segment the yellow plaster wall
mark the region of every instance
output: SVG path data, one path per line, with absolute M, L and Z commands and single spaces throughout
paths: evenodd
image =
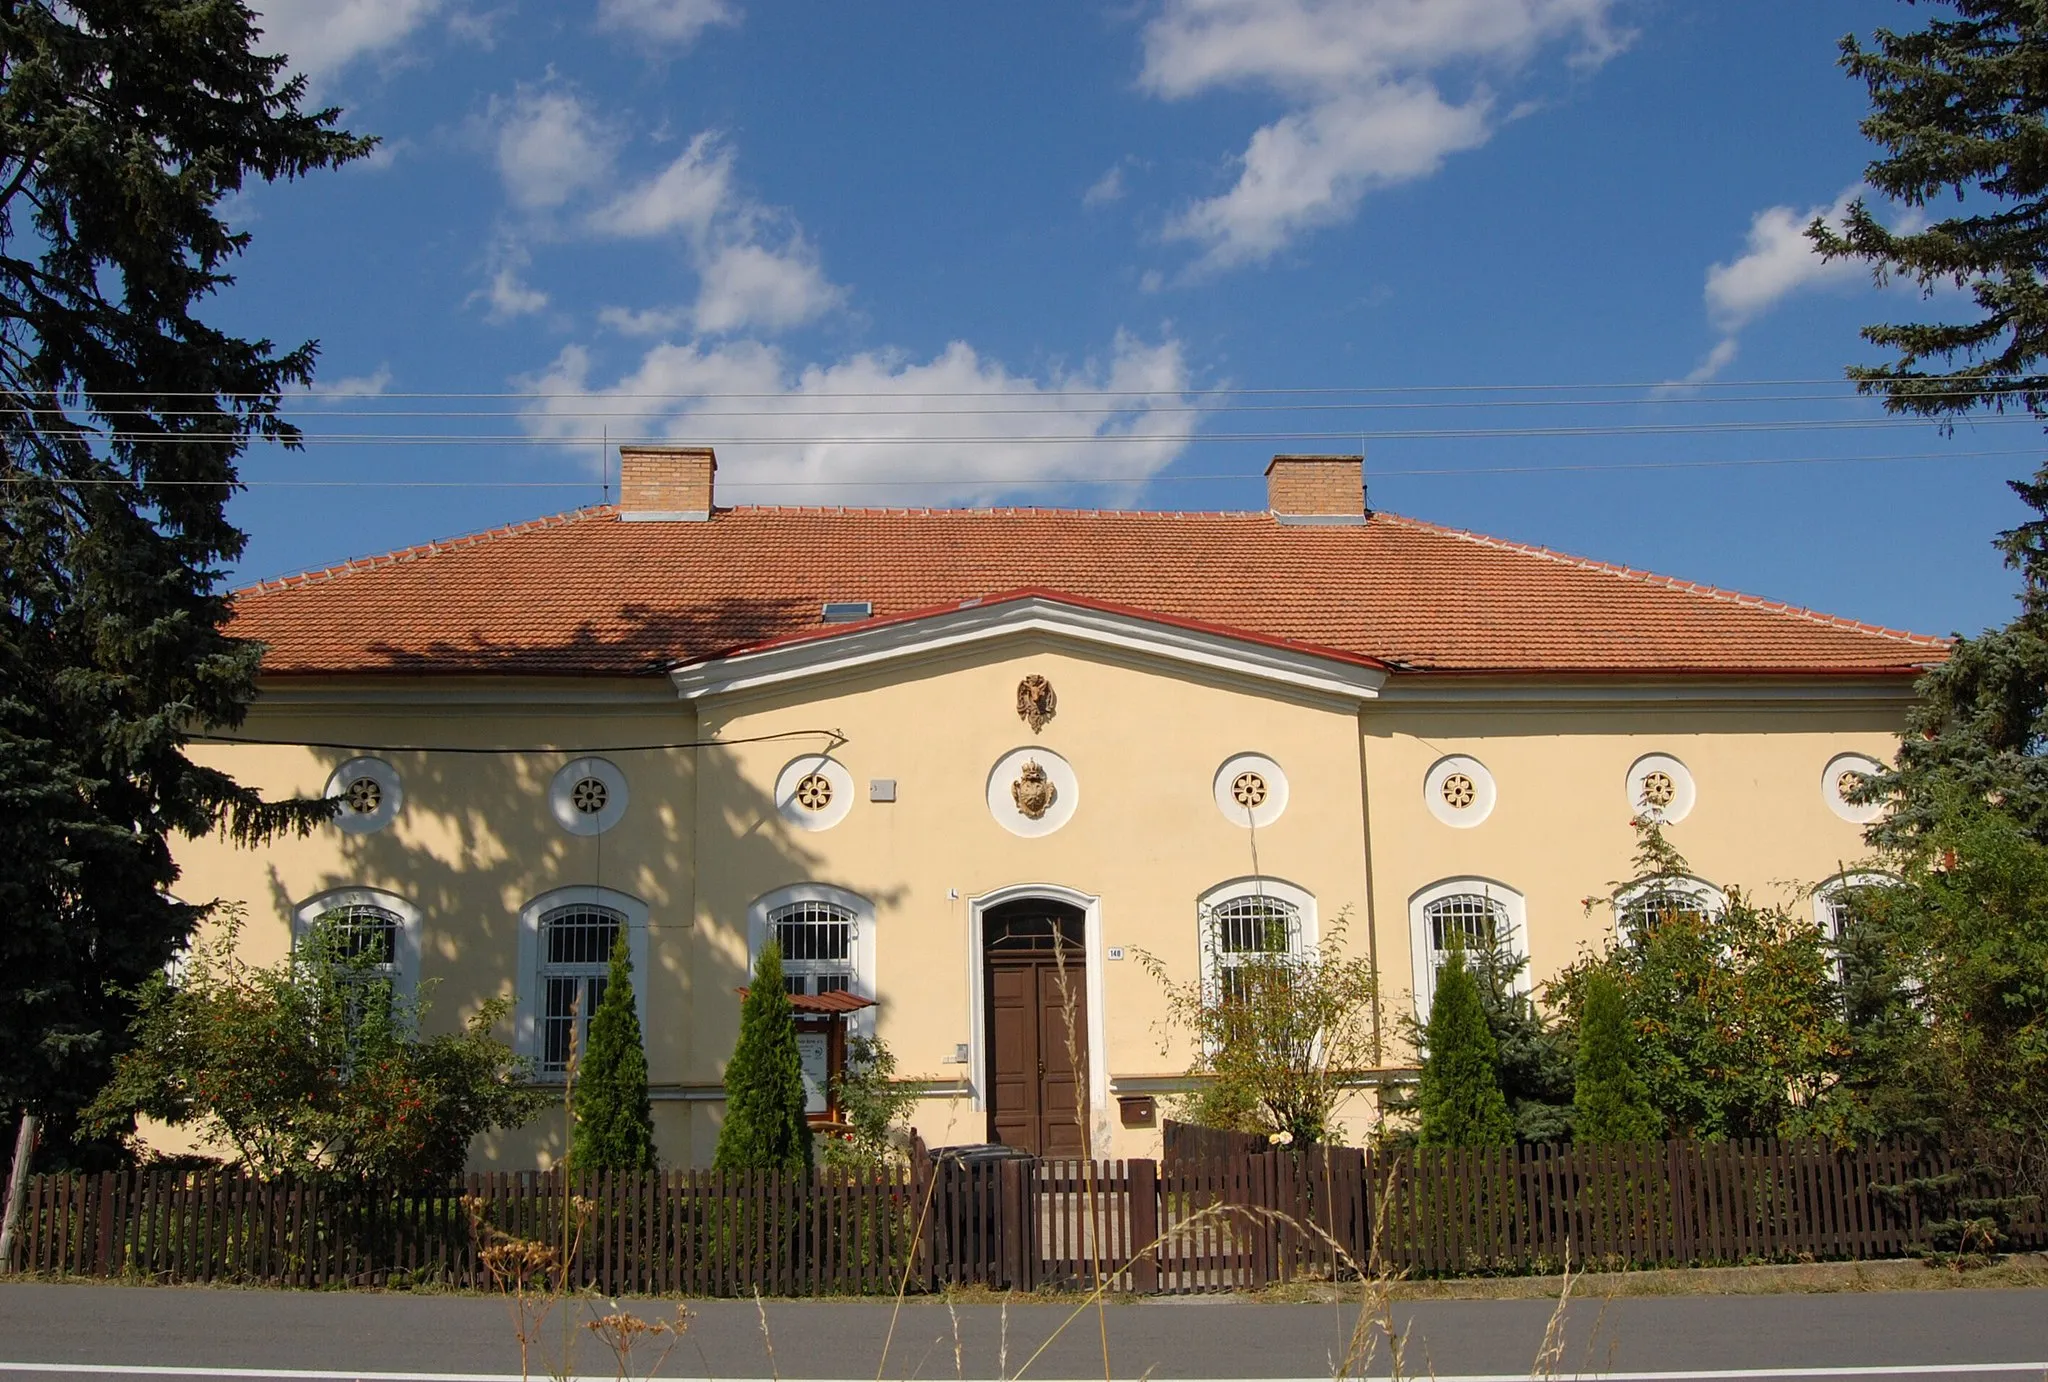
M 1689 769 L 1698 793 L 1692 812 L 1665 832 L 1699 877 L 1810 913 L 1805 890 L 1864 858 L 1860 827 L 1835 814 L 1822 795 L 1823 768 L 1836 753 L 1859 752 L 1887 762 L 1894 751 L 1904 706 L 1839 704 L 1664 707 L 1593 702 L 1572 708 L 1405 706 L 1393 694 L 1362 717 L 1375 865 L 1374 904 L 1380 938 L 1382 989 L 1390 1015 L 1413 1012 L 1410 901 L 1416 893 L 1448 877 L 1471 876 L 1495 880 L 1525 895 L 1531 978 L 1539 983 L 1612 933 L 1612 910 L 1584 905 L 1629 879 L 1636 840 L 1626 783 L 1630 764 L 1646 753 L 1669 753 Z M 1478 759 L 1494 777 L 1499 798 L 1492 814 L 1476 828 L 1451 828 L 1429 813 L 1424 800 L 1424 778 L 1438 759 L 1457 753 Z M 1412 1060 L 1406 1049 L 1393 1049 L 1389 1059 Z
M 514 993 L 520 907 L 557 886 L 598 883 L 639 896 L 650 908 L 648 971 L 642 975 L 659 1144 L 671 1163 L 708 1162 L 718 1127 L 717 1087 L 736 1032 L 748 903 L 788 883 L 828 882 L 874 902 L 881 1033 L 899 1057 L 901 1076 L 935 1084 L 915 1116 L 928 1141 L 978 1141 L 987 1134 L 952 1048 L 970 1038 L 967 909 L 972 899 L 1006 887 L 1049 883 L 1099 898 L 1104 944 L 1155 952 L 1177 977 L 1197 972 L 1196 897 L 1256 869 L 1312 892 L 1324 926 L 1343 913 L 1360 951 L 1377 938 L 1392 1063 L 1404 1058 L 1393 1017 L 1409 1004 L 1409 896 L 1453 874 L 1492 877 L 1526 894 L 1535 974 L 1544 977 L 1605 931 L 1579 904 L 1627 874 L 1632 843 L 1623 775 L 1642 752 L 1671 752 L 1692 770 L 1699 802 L 1670 835 L 1703 877 L 1757 887 L 1816 881 L 1860 856 L 1859 830 L 1830 813 L 1820 794 L 1821 765 L 1842 750 L 1888 758 L 1902 706 L 1862 702 L 1654 707 L 1621 703 L 1444 707 L 1389 696 L 1363 708 L 1024 634 L 988 651 L 933 657 L 761 693 L 682 704 L 665 682 L 455 683 L 283 689 L 251 715 L 248 737 L 344 743 L 542 747 L 534 754 L 385 753 L 404 775 L 405 809 L 390 829 L 362 837 L 332 829 L 248 851 L 212 839 L 183 846 L 181 896 L 246 904 L 245 951 L 259 961 L 284 954 L 294 907 L 331 887 L 379 887 L 404 896 L 423 912 L 422 979 L 436 984 L 434 1025 L 451 1025 L 487 996 Z M 1009 750 L 1030 745 L 1061 753 L 1080 779 L 1079 810 L 1060 832 L 1034 840 L 1008 834 L 984 805 L 989 768 Z M 631 808 L 617 828 L 594 839 L 565 834 L 548 811 L 547 783 L 568 758 L 612 746 L 702 738 L 744 742 L 725 749 L 609 752 L 631 781 Z M 1158 988 L 1133 958 L 1102 964 L 1110 1084 L 1185 1070 L 1186 1046 L 1160 1052 Z M 833 729 L 857 796 L 842 824 L 814 834 L 787 825 L 771 800 L 779 769 L 822 741 L 759 736 Z M 1276 758 L 1291 780 L 1288 811 L 1254 838 L 1215 808 L 1211 780 L 1225 758 L 1247 750 Z M 234 746 L 199 753 L 271 795 L 318 792 L 349 750 Z M 1426 812 L 1421 787 L 1429 765 L 1450 752 L 1478 757 L 1498 782 L 1499 805 L 1480 828 L 1455 831 Z M 479 1164 L 530 1165 L 560 1148 L 559 1113 L 478 1149 Z M 1048 677 L 1059 696 L 1058 716 L 1036 737 L 1015 715 L 1016 684 L 1030 672 Z M 1158 1135 L 1118 1127 L 1112 1099 L 1096 1109 L 1102 1155 L 1154 1153 Z M 867 801 L 871 778 L 896 779 L 896 803 Z M 1356 1130 L 1371 1114 L 1363 1098 L 1346 1119 Z

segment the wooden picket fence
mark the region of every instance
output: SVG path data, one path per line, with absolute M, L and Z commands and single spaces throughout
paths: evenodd
M 552 1245 L 572 1262 L 571 1284 L 601 1292 L 697 1296 L 889 1294 L 971 1284 L 1002 1290 L 1093 1286 L 1139 1293 L 1205 1293 L 1382 1271 L 1429 1275 L 1543 1271 L 1565 1263 L 1610 1268 L 1900 1256 L 1922 1240 L 1916 1209 L 1895 1187 L 1949 1170 L 1943 1153 L 1887 1143 L 1844 1150 L 1817 1144 L 1757 1141 L 1600 1148 L 1526 1147 L 1496 1151 L 1410 1151 L 1382 1156 L 1336 1147 L 1178 1155 L 1165 1161 L 919 1159 L 912 1172 L 864 1177 L 667 1171 L 640 1175 L 482 1174 L 427 1188 L 263 1180 L 226 1170 L 34 1176 L 10 1271 L 46 1274 L 293 1286 L 494 1286 L 479 1248 L 504 1233 Z M 2017 1246 L 2048 1246 L 2048 1222 L 2037 1207 L 2014 1230 Z

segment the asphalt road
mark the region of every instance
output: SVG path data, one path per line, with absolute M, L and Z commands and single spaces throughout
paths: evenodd
M 424 1382 L 518 1378 L 520 1359 L 504 1302 L 478 1297 L 76 1285 L 0 1284 L 0 1377 L 179 1377 L 203 1379 L 420 1379 Z M 1556 1375 L 1622 1378 L 2048 1377 L 2048 1291 L 1986 1289 L 1855 1294 L 1647 1298 L 1573 1302 Z M 884 1356 L 893 1310 L 888 1303 L 767 1303 L 763 1320 L 752 1302 L 695 1302 L 690 1329 L 657 1375 L 700 1378 L 929 1379 L 1015 1377 L 1028 1358 L 1027 1380 L 1102 1377 L 1102 1333 L 1095 1312 L 1039 1303 L 1009 1307 L 905 1303 Z M 1356 1306 L 1272 1305 L 1197 1299 L 1112 1305 L 1105 1310 L 1112 1375 L 1124 1379 L 1307 1379 L 1332 1377 L 1356 1318 Z M 1411 1331 L 1405 1372 L 1426 1377 L 1528 1377 L 1553 1310 L 1548 1301 L 1423 1301 L 1398 1307 L 1398 1320 Z M 588 1336 L 576 1340 L 575 1370 L 588 1377 L 615 1377 L 611 1356 Z M 562 1317 L 546 1325 L 531 1370 L 546 1377 L 561 1358 Z M 657 1303 L 637 1300 L 628 1307 L 654 1317 Z M 634 1375 L 645 1376 L 651 1359 L 644 1350 Z M 1371 1372 L 1387 1376 L 1384 1352 Z

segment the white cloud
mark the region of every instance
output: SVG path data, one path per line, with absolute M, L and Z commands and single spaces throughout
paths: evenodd
M 1266 259 L 1306 231 L 1346 220 L 1371 189 L 1428 175 L 1450 154 L 1484 143 L 1494 127 L 1492 98 L 1477 78 L 1486 72 L 1513 74 L 1551 45 L 1569 41 L 1573 66 L 1594 67 L 1620 50 L 1629 38 L 1611 23 L 1618 0 L 1170 0 L 1145 29 L 1141 87 L 1164 99 L 1181 99 L 1228 87 L 1275 91 L 1289 103 L 1289 113 L 1257 130 L 1238 159 L 1236 185 L 1223 194 L 1195 202 L 1168 224 L 1167 235 L 1204 246 L 1198 268 L 1217 269 Z M 1442 84 L 1453 75 L 1471 84 L 1467 95 L 1447 97 Z
M 829 282 L 808 242 L 797 236 L 779 250 L 748 242 L 718 248 L 700 267 L 700 292 L 692 317 L 699 332 L 715 334 L 751 327 L 773 330 L 791 327 L 813 319 L 844 302 L 846 290 Z
M 501 243 L 493 249 L 491 256 L 491 276 L 486 286 L 470 295 L 469 302 L 483 301 L 486 306 L 486 319 L 493 323 L 501 323 L 543 311 L 549 304 L 549 295 L 526 284 L 521 271 L 530 263 L 530 254 L 516 243 Z
M 495 157 L 506 192 L 516 206 L 529 210 L 557 207 L 579 191 L 602 184 L 609 177 L 618 142 L 617 137 L 573 92 L 559 89 L 522 88 L 508 101 L 493 101 L 487 120 L 495 129 Z
M 708 28 L 721 25 L 736 25 L 740 19 L 739 9 L 725 0 L 600 0 L 598 7 L 599 28 L 678 47 L 687 47 Z
M 615 196 L 591 217 L 591 226 L 602 233 L 625 237 L 651 237 L 680 231 L 700 237 L 708 232 L 715 217 L 731 209 L 735 194 L 732 183 L 733 152 L 711 131 L 695 136 L 681 155 L 653 177 Z
M 1799 210 L 1789 206 L 1773 206 L 1754 214 L 1743 254 L 1731 262 L 1713 264 L 1706 273 L 1705 300 L 1710 319 L 1719 330 L 1732 333 L 1791 294 L 1807 287 L 1853 280 L 1868 272 L 1853 260 L 1823 261 L 1806 237 L 1806 228 L 1817 216 L 1839 226 L 1851 202 L 1866 192 L 1860 183 L 1844 190 L 1831 204 Z
M 598 312 L 598 322 L 602 327 L 626 336 L 646 336 L 670 334 L 689 326 L 693 314 L 686 308 L 661 308 L 633 309 L 609 305 Z
M 1186 401 L 1189 380 L 1181 346 L 1171 336 L 1153 345 L 1119 332 L 1108 360 L 1039 379 L 1014 373 L 958 341 L 927 361 L 889 353 L 862 353 L 834 363 L 792 367 L 779 350 L 757 341 L 657 345 L 626 375 L 607 387 L 591 388 L 591 356 L 581 347 L 566 348 L 541 377 L 519 382 L 548 395 L 525 418 L 533 434 L 583 444 L 599 435 L 588 414 L 593 400 L 614 400 L 642 434 L 717 444 L 721 498 L 742 502 L 872 504 L 988 502 L 1048 482 L 1151 476 L 1185 449 L 1185 416 L 1165 410 Z M 1125 411 L 1104 415 L 1101 389 L 1128 390 Z M 1110 502 L 1135 496 L 1135 482 L 1109 493 Z M 835 481 L 890 481 L 889 485 L 858 489 Z M 823 433 L 835 440 L 808 442 L 792 439 Z M 706 394 L 750 394 L 744 400 Z M 954 446 L 931 440 L 962 437 Z M 959 398 L 966 391 L 994 397 Z
M 389 387 L 393 379 L 392 372 L 387 363 L 369 375 L 345 377 L 317 385 L 317 391 L 326 396 L 347 397 L 374 397 L 382 395 Z
M 1120 163 L 1111 167 L 1084 192 L 1082 200 L 1083 207 L 1092 207 L 1109 204 L 1125 196 L 1124 166 Z
M 614 195 L 587 219 L 587 228 L 597 234 L 625 238 L 678 236 L 699 280 L 698 297 L 686 320 L 700 333 L 723 334 L 747 329 L 782 330 L 808 322 L 845 303 L 846 289 L 829 281 L 815 248 L 790 217 L 739 191 L 734 175 L 735 152 L 715 132 L 695 135 L 683 152 L 655 175 Z M 603 325 L 626 334 L 654 334 L 678 329 L 686 319 L 673 308 L 638 310 L 612 306 L 599 314 Z
M 286 53 L 294 70 L 305 72 L 314 81 L 330 75 L 358 57 L 386 51 L 400 43 L 440 8 L 441 0 L 261 0 L 256 24 L 265 32 L 258 51 Z

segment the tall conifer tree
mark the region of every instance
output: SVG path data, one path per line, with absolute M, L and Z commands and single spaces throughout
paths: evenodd
M 1593 969 L 1587 976 L 1581 993 L 1574 1101 L 1576 1141 L 1588 1143 L 1622 1143 L 1651 1141 L 1663 1135 L 1663 1121 L 1652 1104 L 1641 1070 L 1639 1053 L 1621 987 L 1606 969 Z
M 656 1163 L 648 1085 L 648 1068 L 638 1014 L 625 931 L 622 926 L 614 946 L 604 995 L 590 1021 L 587 1050 L 579 1061 L 573 1099 L 574 1126 L 569 1161 L 576 1171 L 637 1171 L 653 1169 Z
M 273 803 L 184 752 L 192 733 L 237 726 L 254 696 L 260 648 L 228 636 L 222 573 L 245 543 L 225 511 L 250 437 L 294 443 L 299 433 L 278 415 L 283 391 L 311 381 L 316 348 L 235 337 L 199 318 L 249 240 L 223 218 L 224 207 L 250 180 L 284 181 L 364 156 L 374 144 L 337 129 L 338 110 L 302 110 L 306 84 L 269 50 L 242 0 L 8 0 L 0 10 L 0 526 L 0 963 L 0 1121 L 46 1115 L 60 1141 L 125 1044 L 134 990 L 188 938 L 205 909 L 177 902 L 169 837 L 227 829 L 246 841 L 317 823 L 332 813 L 322 802 Z
M 1484 1147 L 1507 1145 L 1514 1141 L 1514 1125 L 1500 1084 L 1496 1046 L 1474 976 L 1466 966 L 1463 951 L 1454 951 L 1441 969 L 1424 1034 L 1426 1049 L 1416 1101 L 1419 1140 L 1423 1146 Z
M 739 1039 L 725 1075 L 726 1110 L 715 1153 L 715 1166 L 722 1170 L 773 1169 L 798 1172 L 810 1168 L 813 1152 L 794 1016 L 786 994 L 779 947 L 772 941 L 761 950 L 741 1011 Z

